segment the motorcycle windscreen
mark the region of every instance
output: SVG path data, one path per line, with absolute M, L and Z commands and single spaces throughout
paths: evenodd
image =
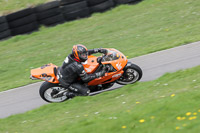
M 59 83 L 59 82 L 55 74 L 55 69 L 58 67 L 55 65 L 50 63 L 50 64 L 45 65 L 39 68 L 33 69 L 32 68 L 31 73 L 32 77 L 39 78 L 37 79 L 42 79 L 42 80 L 54 83 Z

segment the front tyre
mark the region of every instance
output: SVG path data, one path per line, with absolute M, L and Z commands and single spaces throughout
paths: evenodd
M 122 76 L 115 82 L 122 85 L 132 84 L 138 81 L 142 78 L 143 72 L 142 74 L 142 69 L 138 66 L 134 64 L 131 63 L 131 64 L 124 68 L 124 72 Z
M 63 95 L 67 93 L 65 88 L 64 88 L 60 86 L 58 85 L 60 84 L 55 84 L 48 82 L 44 82 L 41 86 L 39 92 L 42 99 L 46 101 L 51 103 L 52 102 L 62 102 L 68 99 L 66 95 Z

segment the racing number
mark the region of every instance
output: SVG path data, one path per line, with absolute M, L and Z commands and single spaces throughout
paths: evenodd
M 48 74 L 44 73 L 40 75 L 41 79 L 48 81 L 50 81 L 52 77 L 50 76 L 52 75 L 46 75 Z

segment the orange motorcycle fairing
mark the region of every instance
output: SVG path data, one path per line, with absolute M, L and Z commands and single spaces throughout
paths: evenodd
M 128 61 L 125 55 L 118 51 L 118 50 L 110 48 L 111 49 L 107 49 L 108 51 L 112 51 L 113 52 L 113 51 L 117 53 L 116 57 L 117 55 L 118 57 L 118 59 L 109 61 L 110 60 L 102 62 L 102 64 L 107 65 L 105 64 L 110 64 L 118 71 L 123 70 L 123 69 L 126 65 Z M 109 54 L 107 55 L 111 54 L 113 53 L 107 53 Z
M 109 83 L 113 82 L 120 78 L 124 72 L 123 69 L 126 65 L 128 61 L 125 55 L 118 51 L 119 50 L 113 49 L 106 49 L 110 52 L 107 53 L 107 56 L 105 60 L 101 62 L 104 65 L 112 65 L 116 71 L 114 72 L 110 72 L 105 74 L 105 76 L 98 78 L 93 80 L 88 83 L 89 86 L 94 86 L 96 85 Z M 116 58 L 114 61 L 113 57 L 113 54 L 115 54 Z M 110 53 L 111 57 L 109 59 L 109 55 Z
M 109 83 L 113 82 L 121 77 L 121 75 L 125 72 L 122 70 L 121 71 L 106 73 L 105 76 L 98 78 L 97 78 L 93 80 L 88 83 L 89 86 L 95 86 L 96 85 Z
M 31 76 L 35 78 L 39 79 L 53 83 L 59 83 L 59 82 L 56 76 L 56 69 L 59 67 L 51 63 L 46 65 L 45 65 L 41 67 L 34 69 L 31 70 Z
M 89 57 L 88 55 L 88 60 L 86 62 L 82 63 L 83 66 L 85 71 L 89 74 L 94 73 L 99 66 L 99 63 L 97 61 L 97 57 L 92 55 L 90 55 Z

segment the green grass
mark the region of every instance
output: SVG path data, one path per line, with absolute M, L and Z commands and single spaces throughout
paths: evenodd
M 1 72 L 0 81 L 0 91 L 2 91 L 32 83 L 34 82 L 29 79 L 31 69 L 38 67 L 51 62 L 57 65 L 61 65 L 64 59 L 71 51 L 72 45 L 80 43 L 84 44 L 89 48 L 109 47 L 118 49 L 130 58 L 177 46 L 200 40 L 199 27 L 200 29 L 200 22 L 199 11 L 200 1 L 196 0 L 191 1 L 185 0 L 165 0 L 161 1 L 157 0 L 146 0 L 136 5 L 124 5 L 117 7 L 112 10 L 105 13 L 92 15 L 92 17 L 71 22 L 70 22 L 50 28 L 41 27 L 40 31 L 27 35 L 17 36 L 5 41 L 0 42 L 0 74 Z
M 0 132 L 3 133 L 9 132 L 10 133 L 64 133 L 94 133 L 132 133 L 130 132 L 139 133 L 171 133 L 175 132 L 188 133 L 197 133 L 200 129 L 200 83 L 200 66 L 194 68 L 177 72 L 176 73 L 168 74 L 156 80 L 148 82 L 142 82 L 122 87 L 122 88 L 90 97 L 77 97 L 72 100 L 61 103 L 48 104 L 39 108 L 25 113 L 12 116 L 4 119 L 0 119 Z M 190 116 L 185 115 L 189 112 L 191 112 Z M 140 124 L 140 120 L 144 120 L 144 122 Z M 180 116 L 181 120 L 177 120 Z M 177 131 L 176 128 L 180 128 Z
M 22 9 L 30 7 L 33 7 L 39 4 L 40 4 L 50 1 L 48 0 L 0 0 L 0 16 L 8 14 L 19 10 Z

